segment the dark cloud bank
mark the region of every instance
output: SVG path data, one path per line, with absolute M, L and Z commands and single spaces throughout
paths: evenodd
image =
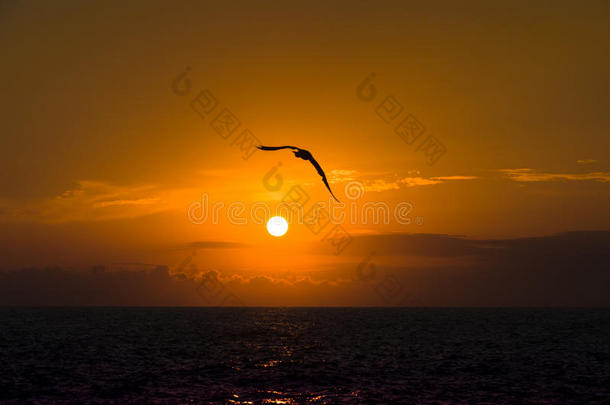
M 162 306 L 185 305 L 189 306 L 235 304 L 244 305 L 389 305 L 378 297 L 360 294 L 362 283 L 353 283 L 354 268 L 361 262 L 363 252 L 374 251 L 378 257 L 393 257 L 398 263 L 415 258 L 439 258 L 449 264 L 413 266 L 378 266 L 379 271 L 393 274 L 425 306 L 610 306 L 610 231 L 580 231 L 540 237 L 499 240 L 476 240 L 457 236 L 425 234 L 402 234 L 357 236 L 345 254 L 353 261 L 344 265 L 329 279 L 281 280 L 260 276 L 249 279 L 238 277 L 222 279 L 222 286 L 211 287 L 215 294 L 220 287 L 231 294 L 232 299 L 210 297 L 209 290 L 202 290 L 200 281 L 181 276 L 172 276 L 167 266 L 150 267 L 144 270 L 114 270 L 100 266 L 83 271 L 66 270 L 57 268 L 6 270 L 0 271 L 0 305 L 141 305 Z

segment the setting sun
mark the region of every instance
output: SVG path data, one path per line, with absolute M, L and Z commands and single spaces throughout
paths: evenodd
M 282 216 L 276 216 L 269 219 L 267 223 L 267 229 L 270 234 L 277 237 L 283 236 L 287 232 L 288 228 L 288 223 Z

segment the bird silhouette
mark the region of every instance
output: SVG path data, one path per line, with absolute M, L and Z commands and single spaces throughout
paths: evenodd
M 284 149 L 291 149 L 295 156 L 296 157 L 310 162 L 316 169 L 318 173 L 322 178 L 322 180 L 332 196 L 336 201 L 340 203 L 332 191 L 330 187 L 325 174 L 319 163 L 315 160 L 312 154 L 307 150 L 292 146 L 278 146 L 276 147 L 259 145 L 256 147 L 260 150 L 268 151 L 272 151 Z

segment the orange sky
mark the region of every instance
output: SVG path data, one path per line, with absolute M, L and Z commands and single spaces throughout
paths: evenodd
M 3 77 L 0 196 L 1 268 L 45 267 L 141 270 L 145 267 L 119 263 L 152 264 L 193 278 L 214 270 L 231 282 L 262 277 L 280 282 L 322 280 L 326 293 L 314 283 L 303 290 L 301 301 L 291 301 L 288 293 L 256 287 L 242 293 L 244 303 L 314 305 L 332 294 L 375 249 L 375 235 L 408 234 L 462 235 L 471 240 L 492 240 L 547 236 L 561 232 L 610 229 L 609 44 L 609 8 L 607 2 L 532 4 L 528 2 L 289 2 L 196 2 L 174 3 L 66 2 L 3 3 L 0 7 L 0 43 L 4 56 L 0 68 Z M 352 243 L 336 256 L 324 238 L 332 224 L 316 235 L 304 224 L 292 223 L 286 236 L 274 239 L 250 214 L 253 204 L 266 204 L 273 210 L 293 186 L 299 186 L 310 196 L 305 208 L 330 198 L 314 168 L 287 151 L 257 152 L 244 160 L 238 137 L 246 129 L 265 145 L 297 145 L 311 151 L 327 173 L 336 196 L 359 214 L 373 203 L 383 203 L 392 213 L 389 223 L 364 223 L 363 214 L 340 223 Z M 440 247 L 437 254 L 378 254 L 374 260 L 379 270 L 396 276 L 404 287 L 422 272 L 447 266 L 469 267 L 470 254 L 445 255 Z M 225 204 L 218 221 L 189 221 L 188 209 L 205 195 L 210 205 Z M 233 134 L 218 134 L 212 121 L 226 108 L 241 122 Z M 424 128 L 411 145 L 397 134 L 396 127 L 410 115 Z M 200 117 L 192 103 L 204 89 L 218 101 L 214 110 Z M 431 135 L 447 150 L 431 165 L 421 148 Z M 384 304 L 383 300 L 349 292 L 331 304 Z M 243 204 L 245 224 L 231 223 L 225 213 L 230 204 Z M 441 303 L 441 291 L 430 285 L 427 300 Z M 408 207 L 406 217 L 396 220 L 396 207 Z M 283 180 L 273 192 L 276 173 Z M 188 271 L 179 266 L 189 257 Z M 358 195 L 345 194 L 348 186 Z

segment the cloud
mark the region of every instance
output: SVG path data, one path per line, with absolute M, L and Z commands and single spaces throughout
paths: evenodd
M 102 266 L 95 266 L 89 270 L 70 270 L 53 267 L 42 269 L 30 268 L 8 271 L 0 271 L 0 305 L 118 306 L 165 306 L 284 305 L 311 305 L 310 297 L 312 293 L 322 294 L 328 298 L 318 297 L 320 304 L 339 304 L 332 293 L 343 288 L 353 287 L 353 282 L 346 280 L 314 280 L 309 276 L 302 276 L 291 279 L 259 275 L 247 277 L 239 275 L 224 275 L 216 270 L 199 271 L 193 276 L 182 273 L 172 274 L 167 266 L 153 265 L 142 263 L 129 263 L 130 266 L 151 267 L 143 270 L 112 270 Z
M 399 190 L 401 186 L 408 187 L 415 187 L 435 185 L 450 181 L 458 181 L 479 179 L 477 176 L 469 176 L 459 175 L 447 176 L 423 177 L 419 171 L 415 170 L 406 173 L 410 176 L 402 177 L 395 174 L 387 173 L 372 173 L 366 174 L 360 173 L 354 170 L 333 170 L 329 176 L 330 182 L 333 183 L 355 181 L 361 183 L 367 192 L 381 192 L 391 190 Z
M 451 181 L 454 180 L 471 180 L 478 179 L 478 177 L 476 176 L 441 176 L 439 177 L 431 177 L 432 180 Z
M 436 180 L 428 178 L 418 177 L 406 177 L 401 179 L 400 178 L 399 182 L 406 185 L 406 187 L 410 187 L 425 186 L 439 184 L 443 182 L 440 180 Z
M 448 176 L 439 176 L 427 178 L 420 176 L 418 170 L 413 173 L 418 175 L 417 176 L 407 177 L 400 179 L 399 182 L 404 184 L 408 187 L 425 186 L 440 184 L 448 181 L 471 180 L 478 179 L 478 176 L 464 176 L 460 175 Z
M 349 251 L 358 261 L 360 267 L 364 263 L 363 256 L 369 253 L 368 263 L 372 263 L 371 271 L 389 270 L 399 280 L 402 287 L 416 292 L 426 305 L 472 306 L 609 306 L 610 300 L 607 291 L 610 280 L 610 231 L 578 231 L 535 237 L 504 239 L 472 239 L 461 236 L 425 234 L 396 234 L 355 236 Z
M 358 173 L 356 170 L 336 169 L 329 172 L 328 178 L 330 183 L 337 183 L 342 182 L 355 181 Z
M 534 169 L 526 168 L 520 168 L 518 169 L 500 169 L 499 171 L 505 174 L 511 180 L 519 182 L 544 182 L 561 180 L 576 181 L 587 181 L 610 182 L 610 172 L 574 173 L 570 174 L 560 173 L 553 173 L 535 172 Z
M 483 250 L 479 245 L 477 241 L 468 239 L 458 235 L 432 234 L 416 234 L 390 233 L 388 234 L 368 234 L 354 235 L 349 249 L 346 249 L 345 254 L 360 255 L 364 252 L 375 252 L 376 255 L 383 256 L 411 256 L 434 257 L 450 257 L 474 255 L 481 254 Z
M 73 221 L 91 221 L 133 218 L 148 215 L 175 209 L 186 189 L 179 189 L 150 184 L 124 186 L 105 182 L 86 180 L 82 180 L 77 182 L 70 188 L 53 197 L 34 199 L 25 201 L 5 200 L 0 201 L 0 209 L 3 217 L 13 220 L 37 221 L 45 223 L 59 223 Z
M 367 192 L 378 192 L 390 190 L 396 190 L 401 188 L 398 182 L 387 182 L 383 179 L 379 179 L 372 182 L 364 186 L 364 187 Z
M 580 159 L 576 161 L 578 165 L 584 165 L 591 164 L 597 162 L 597 160 L 593 159 Z
M 609 306 L 610 300 L 607 290 L 610 280 L 610 231 L 579 231 L 536 237 L 505 239 L 472 239 L 457 235 L 419 234 L 355 235 L 350 255 L 343 255 L 343 260 L 332 269 L 305 274 L 288 271 L 282 276 L 263 274 L 250 275 L 222 273 L 214 269 L 197 270 L 185 274 L 161 265 L 135 264 L 136 270 L 113 270 L 100 266 L 80 271 L 57 268 L 0 271 L 0 305 L 138 305 L 161 306 L 186 305 L 275 305 L 392 305 L 403 300 L 405 294 L 416 297 L 425 306 Z M 419 257 L 426 261 L 413 260 Z
M 150 205 L 159 202 L 160 198 L 139 198 L 141 199 L 129 200 L 114 200 L 104 201 L 97 203 L 93 203 L 93 208 L 101 208 L 113 206 L 137 205 Z
M 444 257 L 461 257 L 470 256 L 487 257 L 501 250 L 505 252 L 509 250 L 518 251 L 522 254 L 527 250 L 534 252 L 539 249 L 541 255 L 548 254 L 553 257 L 558 257 L 570 251 L 576 250 L 581 251 L 585 250 L 594 257 L 603 256 L 610 259 L 610 250 L 606 251 L 604 243 L 610 244 L 610 231 L 575 231 L 544 236 L 506 239 L 476 239 L 468 238 L 462 235 L 436 234 L 420 234 L 398 233 L 353 235 L 350 248 L 345 250 L 345 254 L 359 255 L 364 251 L 375 251 L 377 255 L 398 256 Z M 558 248 L 561 253 L 553 251 Z
M 225 249 L 246 247 L 248 245 L 241 243 L 230 242 L 218 241 L 196 241 L 198 242 L 193 242 L 185 244 L 179 245 L 178 250 L 194 249 Z

